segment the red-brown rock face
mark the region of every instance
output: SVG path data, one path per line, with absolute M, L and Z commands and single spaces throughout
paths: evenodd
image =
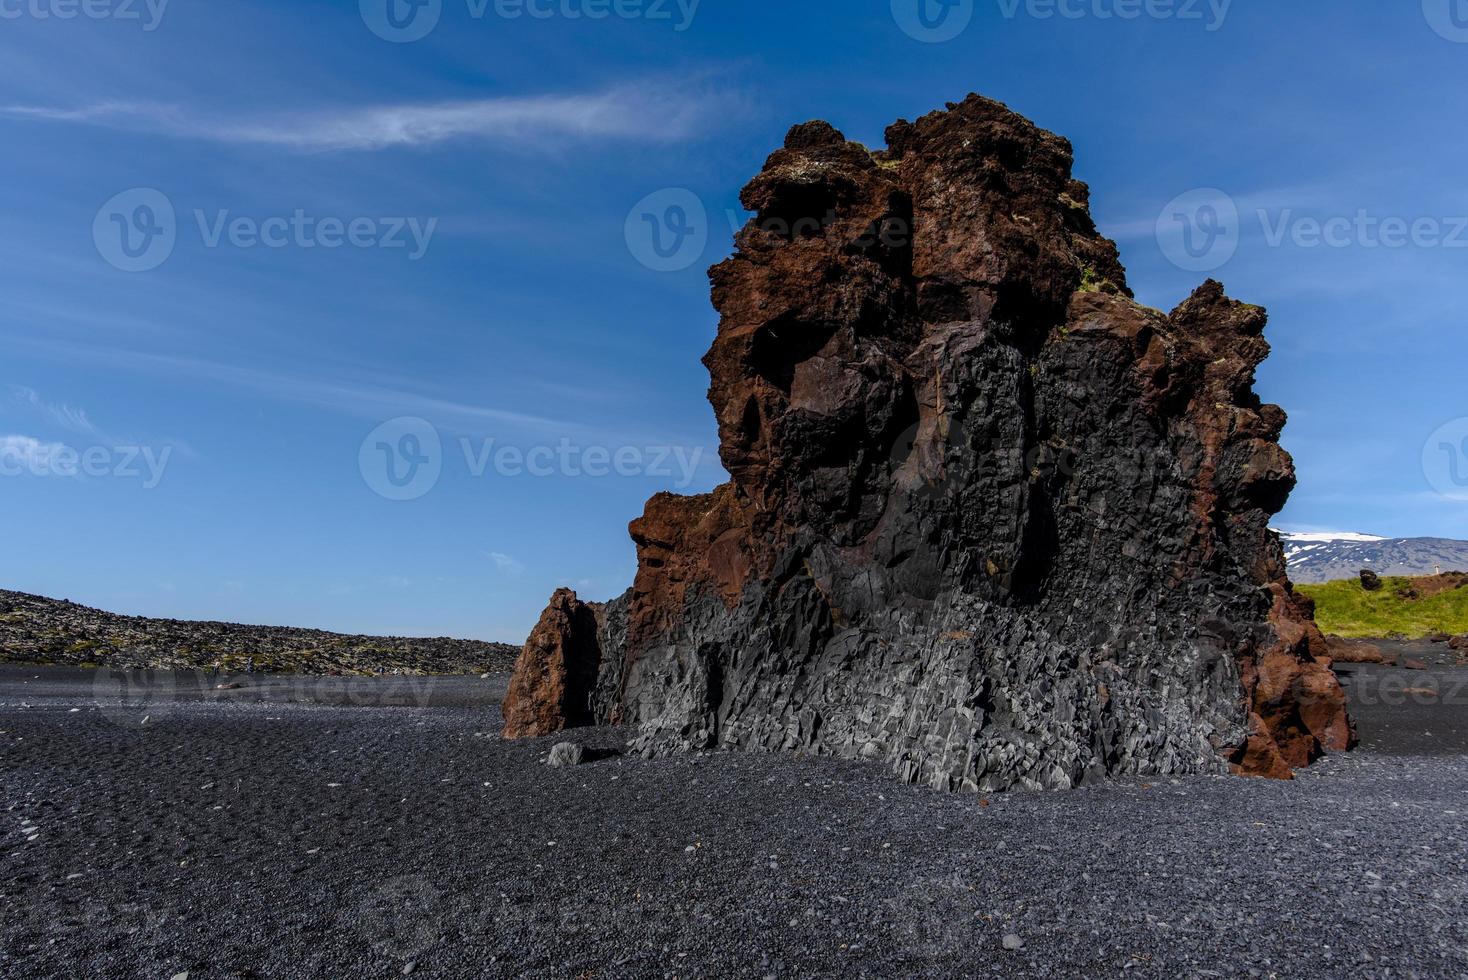
M 1134 304 L 1114 245 L 1095 232 L 1085 186 L 1071 178 L 1071 146 L 991 101 L 976 97 L 888 131 L 888 150 L 873 154 L 821 122 L 797 126 L 742 195 L 756 216 L 737 238 L 737 252 L 711 272 L 721 327 L 706 360 L 729 484 L 701 498 L 656 497 L 632 528 L 641 560 L 635 587 L 604 616 L 598 717 L 643 726 L 635 746 L 649 754 L 692 748 L 790 749 L 887 760 L 904 778 L 946 788 L 1062 787 L 1099 775 L 1235 770 L 1278 777 L 1352 741 L 1343 698 L 1307 603 L 1292 594 L 1278 541 L 1266 526 L 1295 484 L 1291 460 L 1277 443 L 1286 415 L 1253 395 L 1253 370 L 1267 354 L 1264 311 L 1231 300 L 1211 281 L 1169 315 Z
M 592 704 L 601 658 L 598 646 L 596 609 L 580 601 L 573 591 L 562 588 L 555 593 L 519 657 L 503 705 L 505 739 L 547 736 L 568 728 L 580 727 L 594 723 Z

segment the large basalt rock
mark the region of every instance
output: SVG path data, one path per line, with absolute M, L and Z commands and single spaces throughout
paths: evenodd
M 1097 776 L 1234 771 L 1279 777 L 1353 741 L 1341 694 L 1307 601 L 1290 588 L 1279 541 L 1267 526 L 1295 484 L 1291 460 L 1277 442 L 1286 414 L 1253 395 L 1254 369 L 1267 353 L 1264 310 L 1233 301 L 1211 280 L 1169 315 L 1133 303 L 1115 246 L 1096 232 L 1085 185 L 1071 178 L 1072 147 L 993 101 L 976 97 L 887 131 L 888 149 L 874 154 L 820 121 L 796 127 L 742 194 L 755 218 L 737 235 L 737 252 L 710 273 L 721 326 L 706 359 L 729 484 L 701 497 L 656 496 L 631 530 L 641 559 L 635 586 L 602 617 L 598 719 L 641 726 L 633 747 L 648 755 L 696 749 L 790 750 L 883 760 L 906 779 L 942 788 L 1066 787 Z
M 601 658 L 598 636 L 599 626 L 596 606 L 582 602 L 569 588 L 556 590 L 518 659 L 502 707 L 505 724 L 503 736 L 510 739 L 542 737 L 567 729 L 594 724 L 596 716 L 593 705 Z

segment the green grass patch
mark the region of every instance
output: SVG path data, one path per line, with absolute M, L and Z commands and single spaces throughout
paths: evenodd
M 1106 292 L 1111 293 L 1117 292 L 1116 287 L 1108 280 L 1100 277 L 1096 269 L 1089 264 L 1083 267 L 1082 281 L 1079 287 L 1080 291 L 1084 293 Z
M 1434 596 L 1417 599 L 1406 598 L 1401 594 L 1411 587 L 1412 580 L 1404 577 L 1386 577 L 1379 592 L 1367 592 L 1356 579 L 1296 586 L 1297 590 L 1316 602 L 1316 619 L 1322 631 L 1348 638 L 1384 638 L 1399 635 L 1418 640 L 1436 632 L 1455 634 L 1468 633 L 1468 588 L 1451 589 Z

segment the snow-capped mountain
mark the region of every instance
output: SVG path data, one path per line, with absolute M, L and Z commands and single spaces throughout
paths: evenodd
M 1314 583 L 1356 577 L 1362 569 L 1370 569 L 1382 575 L 1425 575 L 1449 571 L 1468 571 L 1468 541 L 1439 538 L 1389 538 L 1352 532 L 1319 532 L 1301 533 L 1280 531 L 1291 579 L 1298 583 Z

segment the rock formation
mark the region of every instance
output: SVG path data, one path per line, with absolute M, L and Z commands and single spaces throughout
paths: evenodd
M 598 624 L 595 607 L 580 601 L 573 591 L 562 588 L 555 593 L 519 656 L 503 705 L 506 738 L 539 737 L 594 723 L 593 701 L 601 658 L 598 642 Z
M 1253 395 L 1253 371 L 1267 353 L 1264 310 L 1233 301 L 1211 280 L 1169 315 L 1134 303 L 1115 246 L 1091 222 L 1087 186 L 1071 178 L 1072 147 L 995 102 L 976 97 L 887 130 L 888 149 L 872 153 L 821 121 L 796 126 L 741 197 L 755 217 L 737 236 L 737 252 L 710 272 L 721 326 L 705 360 L 729 483 L 702 497 L 656 496 L 631 528 L 640 559 L 634 588 L 602 612 L 597 720 L 640 726 L 632 746 L 647 755 L 697 749 L 785 750 L 882 760 L 908 780 L 947 789 L 1066 787 L 1097 776 L 1234 771 L 1279 777 L 1353 741 L 1343 699 L 1306 599 L 1292 592 L 1278 539 L 1267 527 L 1295 484 L 1291 460 L 1277 443 L 1286 415 Z

